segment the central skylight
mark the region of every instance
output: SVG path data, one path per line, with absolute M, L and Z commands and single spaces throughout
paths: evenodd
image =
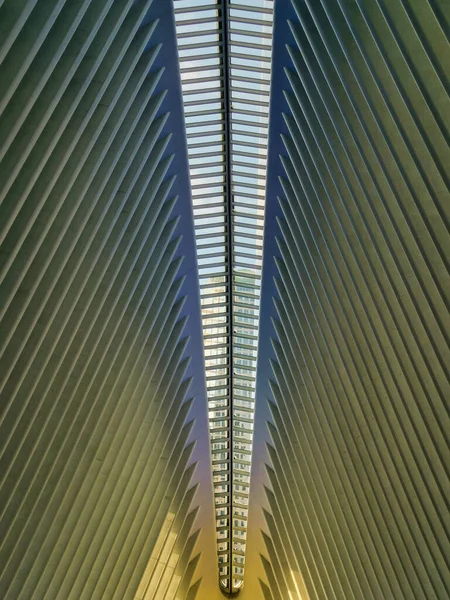
M 273 0 L 218 0 L 174 0 L 187 136 L 200 283 L 216 522 L 219 579 L 222 589 L 229 593 L 236 593 L 243 585 L 246 542 L 255 392 L 262 257 L 273 12 Z

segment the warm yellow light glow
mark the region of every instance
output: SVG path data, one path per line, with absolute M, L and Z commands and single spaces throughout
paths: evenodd
M 305 585 L 303 578 L 299 572 L 291 569 L 291 575 L 292 581 L 295 587 L 295 592 L 289 591 L 289 600 L 310 600 L 310 598 Z
M 159 534 L 149 561 L 139 584 L 134 600 L 173 600 L 180 581 L 180 576 L 175 573 L 176 566 L 179 558 L 179 554 L 175 549 L 178 532 L 173 530 L 175 513 L 169 512 Z

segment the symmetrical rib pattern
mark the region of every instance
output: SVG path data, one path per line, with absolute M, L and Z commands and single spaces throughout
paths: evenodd
M 273 6 L 273 0 L 175 0 L 175 8 L 193 200 L 201 295 L 212 462 L 220 585 L 227 592 L 237 591 L 243 585 L 246 544 L 254 409 L 263 237 Z
M 449 231 L 450 199 L 448 183 L 450 103 L 448 93 L 450 56 L 447 38 L 450 7 L 447 3 L 410 0 L 281 0 L 275 14 L 275 86 L 283 84 L 285 102 L 275 100 L 280 88 L 272 90 L 269 191 L 278 193 L 278 234 L 268 221 L 265 232 L 278 244 L 266 240 L 264 275 L 271 278 L 273 254 L 277 255 L 271 395 L 270 456 L 267 523 L 271 538 L 265 536 L 269 561 L 264 560 L 268 585 L 262 589 L 266 598 L 314 600 L 445 599 L 450 596 L 449 545 L 448 413 L 449 385 Z M 261 357 L 259 377 L 267 377 L 269 354 Z M 288 12 L 294 13 L 289 23 L 279 21 Z M 274 155 L 281 136 L 281 157 Z
M 0 595 L 3 599 L 66 600 L 113 598 L 142 600 L 194 598 L 198 583 L 189 591 L 198 558 L 191 559 L 197 533 L 191 534 L 196 513 L 190 511 L 195 488 L 190 487 L 195 467 L 189 464 L 194 444 L 188 439 L 195 423 L 187 420 L 193 399 L 186 400 L 189 389 L 186 317 L 182 316 L 186 285 L 180 271 L 177 200 L 173 193 L 170 121 L 160 83 L 165 66 L 156 66 L 162 47 L 153 40 L 160 24 L 151 18 L 150 0 L 101 0 L 30 2 L 0 1 L 0 242 Z M 176 53 L 174 26 L 165 41 Z

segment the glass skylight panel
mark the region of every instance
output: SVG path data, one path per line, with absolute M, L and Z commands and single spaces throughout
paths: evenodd
M 216 506 L 218 566 L 220 584 L 226 592 L 237 592 L 243 585 L 251 459 L 261 275 L 269 97 L 273 10 L 273 0 L 174 0 L 192 193 L 199 271 L 214 492 Z

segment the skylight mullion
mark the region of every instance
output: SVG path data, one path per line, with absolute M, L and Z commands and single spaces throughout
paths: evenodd
M 265 218 L 256 216 L 248 215 L 244 213 L 235 211 L 233 217 L 234 223 L 241 225 L 241 224 L 246 225 L 255 226 L 255 228 L 263 227 L 264 219 Z
M 261 160 L 261 158 L 264 158 L 259 154 L 255 154 L 250 152 L 246 152 L 239 150 L 234 150 L 232 155 L 243 158 Z M 254 163 L 249 163 L 252 164 Z
M 189 15 L 189 11 L 183 12 L 183 13 L 175 11 L 175 16 L 177 28 L 177 32 L 179 30 L 178 37 L 182 31 L 182 27 L 187 25 L 191 27 L 201 25 L 199 24 L 208 23 L 217 24 L 217 5 L 213 6 L 202 11 L 203 16 L 197 16 L 193 19 L 191 13 L 190 18 L 185 18 Z M 196 10 L 196 15 L 200 14 Z
M 233 9 L 239 10 L 265 13 L 270 17 L 270 21 L 273 22 L 273 3 L 269 0 L 264 0 L 264 2 L 256 3 L 258 2 L 252 2 L 245 5 L 245 0 L 243 2 L 239 0 L 230 0 L 230 11 L 235 10 Z M 269 8 L 268 4 L 270 4 L 272 8 Z M 261 5 L 264 4 L 264 6 Z
M 214 87 L 215 86 L 210 86 L 206 88 L 200 87 L 195 89 L 195 88 L 183 94 L 183 101 L 185 105 L 199 104 L 204 103 L 208 100 L 211 101 L 222 101 L 223 90 L 220 86 Z
M 193 28 L 191 23 L 186 20 L 177 23 L 178 41 L 180 47 L 184 47 L 184 41 L 187 39 L 195 39 L 204 36 L 208 36 L 211 34 L 219 34 L 220 32 L 214 19 L 209 18 L 202 20 Z
M 211 239 L 212 235 L 216 236 L 216 234 L 219 235 L 219 234 L 218 230 L 217 232 L 213 232 L 213 234 L 209 233 L 205 233 L 196 235 L 197 240 L 207 239 Z M 225 233 L 225 231 L 224 231 L 221 233 Z M 246 235 L 245 233 L 244 235 Z
M 260 74 L 261 78 L 265 79 L 269 82 L 270 78 L 270 53 L 269 49 L 255 44 L 247 43 L 245 44 L 238 41 L 233 41 L 230 49 L 231 51 L 230 60 L 231 64 L 232 76 L 236 74 L 232 71 L 237 68 L 252 70 Z
M 223 241 L 218 243 L 214 242 L 206 243 L 199 245 L 197 250 L 199 254 L 204 253 L 213 249 L 220 245 L 221 243 L 224 244 L 225 242 Z
M 261 108 L 263 110 L 253 110 L 246 105 L 246 103 L 238 101 L 234 101 L 234 106 L 235 114 L 240 116 L 244 115 L 247 119 L 248 117 L 252 120 L 257 121 L 261 123 L 268 123 L 268 118 L 265 111 L 267 107 L 262 107 L 258 105 L 253 105 L 257 108 Z
M 237 91 L 241 91 L 245 90 L 249 92 L 252 92 L 259 97 L 265 97 L 267 100 L 270 96 L 269 86 L 260 80 L 247 77 L 240 77 L 239 79 L 235 79 L 232 90 Z
M 247 124 L 243 125 L 238 120 L 232 120 L 232 132 L 241 134 L 252 135 L 256 137 L 264 139 L 268 139 L 267 133 L 264 128 Z M 233 171 L 235 167 L 233 163 Z
M 239 160 L 235 157 L 233 164 L 233 170 L 239 173 L 244 173 L 253 172 L 256 170 L 260 171 L 264 169 L 262 168 L 260 164 L 256 163 L 242 162 L 244 161 Z
M 209 177 L 210 181 L 203 183 L 194 184 L 191 186 L 193 190 L 198 191 L 196 190 L 210 189 L 212 185 L 213 186 L 216 187 L 220 185 L 223 185 L 223 175 L 218 175 Z M 199 180 L 202 181 L 201 177 Z
M 222 183 L 223 179 L 220 179 L 223 177 L 224 173 L 223 169 L 220 170 L 214 170 L 210 171 L 210 176 L 206 177 L 202 174 L 191 176 L 192 186 L 190 186 L 194 189 L 202 189 L 203 183 L 195 183 L 198 182 L 204 182 L 215 186 Z M 210 195 L 210 204 L 212 208 L 220 205 L 224 206 L 223 202 L 214 201 L 214 195 Z M 203 207 L 206 205 L 203 203 L 199 205 Z M 206 178 L 209 181 L 205 182 Z
M 216 121 L 218 122 L 213 122 L 208 125 L 207 126 L 203 125 L 203 134 L 200 130 L 200 127 L 191 125 L 191 126 L 186 128 L 187 132 L 186 136 L 188 140 L 188 143 L 190 143 L 190 139 L 198 137 L 200 135 L 206 134 L 209 132 L 214 133 L 223 132 L 223 125 L 221 121 Z M 204 168 L 209 168 L 210 165 L 205 166 Z
M 271 59 L 270 56 L 258 56 L 258 54 L 251 54 L 243 53 L 232 48 L 230 55 L 232 69 L 239 69 L 252 71 L 261 75 L 263 74 L 268 75 L 267 81 L 270 81 L 270 72 L 271 74 L 270 63 Z M 265 63 L 270 66 L 262 66 L 262 63 Z M 235 45 L 234 48 L 239 48 L 239 45 Z
M 250 141 L 237 140 L 235 135 L 232 135 L 232 141 L 233 147 L 247 147 L 257 149 L 261 155 L 265 155 L 267 151 L 267 144 L 260 140 L 256 141 L 252 144 Z
M 175 16 L 186 13 L 198 14 L 208 10 L 217 10 L 218 4 L 213 0 L 208 1 L 210 2 L 205 2 L 205 4 L 197 4 L 196 0 L 174 0 L 174 8 Z
M 258 241 L 258 240 L 262 242 L 263 238 L 263 236 L 259 234 L 250 234 L 246 232 L 238 233 L 239 237 L 247 238 L 252 240 Z
M 241 254 L 248 254 L 249 257 L 253 257 L 257 259 L 261 260 L 262 256 L 262 248 L 253 244 L 245 244 L 247 245 L 241 244 L 235 244 L 235 251 Z
M 253 105 L 258 104 L 262 106 L 268 107 L 269 103 L 269 93 L 264 91 L 258 90 L 253 89 L 249 87 L 238 88 L 235 86 L 231 88 L 231 90 L 233 99 L 239 99 L 239 101 L 243 101 L 248 102 Z M 247 99 L 246 95 L 251 96 Z
M 181 75 L 183 87 L 182 93 L 183 99 L 193 93 L 207 92 L 211 90 L 215 90 L 223 84 L 221 74 L 221 68 L 211 68 L 207 71 L 203 70 L 200 77 L 193 77 L 197 74 L 196 70 L 192 73 L 186 70 Z
M 219 41 L 219 32 L 214 32 L 216 33 L 208 34 L 204 35 L 205 38 L 209 36 L 210 39 L 207 39 L 201 42 L 192 42 L 179 45 L 179 52 L 184 53 L 188 50 L 199 50 L 205 48 L 216 47 Z M 201 52 L 197 52 L 198 56 L 202 56 Z M 185 39 L 190 39 L 189 37 Z M 199 38 L 202 36 L 198 36 Z
M 184 103 L 185 109 L 187 114 L 196 113 L 195 109 L 200 108 L 202 110 L 212 111 L 217 110 L 223 110 L 222 99 L 220 93 L 215 97 L 207 98 L 208 94 L 196 94 L 196 96 L 201 96 L 205 95 L 206 97 L 202 99 L 198 98 L 198 97 L 194 100 L 186 100 Z
M 233 131 L 231 136 L 233 144 L 241 144 L 249 147 L 258 149 L 260 153 L 264 154 L 267 150 L 268 145 L 267 142 L 267 138 L 265 139 L 261 137 L 244 132 L 239 132 Z
M 229 8 L 230 20 L 235 21 L 240 18 L 247 19 L 247 18 L 252 19 L 247 15 L 257 15 L 257 20 L 265 25 L 272 22 L 272 10 L 267 8 L 262 7 L 258 7 L 240 6 L 231 5 Z
M 234 170 L 233 172 L 235 184 L 237 186 L 242 187 L 242 183 L 251 179 L 256 182 L 259 182 L 255 185 L 259 185 L 264 182 L 264 178 L 260 172 L 259 168 L 253 170 L 253 172 L 249 172 L 252 167 L 251 165 L 246 173 L 241 170 L 238 171 Z M 235 196 L 234 200 L 238 202 L 242 201 L 243 203 L 248 204 L 248 200 L 246 199 L 248 190 L 244 192 L 235 192 Z M 259 205 L 257 199 L 260 198 L 259 189 L 253 194 L 249 196 L 255 198 L 255 206 Z M 261 160 L 265 159 L 267 153 L 261 154 Z M 264 203 L 260 202 L 260 207 L 264 207 Z M 253 165 L 254 168 L 257 165 Z
M 186 113 L 185 117 L 189 118 L 196 117 L 207 117 L 211 114 L 210 110 L 201 110 L 197 111 L 192 111 L 188 113 Z M 223 114 L 226 110 L 223 108 L 221 108 L 215 112 Z M 189 146 L 188 149 L 189 151 Z
M 235 30 L 231 29 L 229 34 L 230 38 L 230 43 L 232 47 L 239 47 L 247 49 L 262 50 L 266 49 L 270 47 L 271 40 L 263 35 L 257 34 L 253 32 L 248 31 L 244 33 L 239 30 Z M 253 40 L 261 40 L 261 43 L 257 43 Z
M 259 194 L 255 193 L 244 192 L 240 191 L 239 193 L 235 193 L 234 198 L 235 198 L 235 202 L 239 203 L 240 202 L 244 204 L 246 203 L 250 203 L 252 201 L 256 204 L 262 200 L 261 196 Z
M 233 102 L 234 109 L 237 114 L 252 115 L 256 116 L 261 117 L 267 113 L 268 103 L 264 104 L 260 102 L 246 100 L 242 100 L 238 98 L 234 97 Z
M 218 152 L 211 150 L 212 151 L 201 153 L 193 153 L 191 152 L 192 157 L 195 159 L 201 159 L 213 157 L 217 157 L 219 155 L 224 156 L 224 151 Z M 189 156 L 189 151 L 188 154 Z
M 199 63 L 208 60 L 221 58 L 221 54 L 217 45 L 211 46 L 211 51 L 212 52 L 208 53 L 204 51 L 196 55 L 186 56 L 179 56 L 180 70 L 182 80 L 185 73 L 189 71 L 195 72 L 204 68 L 203 66 L 193 66 L 193 63 Z M 213 65 L 207 67 L 209 68 L 216 67 L 216 68 L 221 66 L 221 63 Z M 190 66 L 183 66 L 185 62 Z
M 270 28 L 266 20 L 262 19 L 255 18 L 253 17 L 259 13 L 255 8 L 250 14 L 253 16 L 244 16 L 244 12 L 240 15 L 236 13 L 236 9 L 230 9 L 231 22 L 233 25 L 237 23 L 241 23 L 247 25 L 247 24 L 252 25 L 256 27 L 261 27 Z M 271 39 L 271 33 L 266 32 L 266 36 L 269 36 Z
M 189 114 L 185 114 L 185 119 L 186 125 L 188 130 L 190 126 L 197 126 L 200 121 L 197 115 Z M 210 113 L 206 113 L 202 116 L 201 121 L 205 123 L 205 124 L 214 123 L 213 118 L 215 117 L 214 113 L 212 116 Z M 189 168 L 195 168 L 198 163 L 192 163 L 189 160 Z
M 199 260 L 205 258 L 209 258 L 217 256 L 224 256 L 225 252 L 221 250 L 220 246 L 219 245 L 220 250 L 216 252 L 213 251 L 217 248 L 214 246 L 212 246 L 208 249 L 211 250 L 207 253 L 203 253 L 199 256 Z M 221 293 L 223 292 L 219 292 L 219 294 Z M 214 294 L 217 295 L 217 294 L 218 293 Z
M 198 73 L 202 70 L 206 71 L 205 76 L 207 72 L 213 70 L 218 70 L 223 72 L 223 66 L 221 59 L 220 49 L 217 41 L 214 41 L 201 48 L 196 52 L 194 47 L 193 49 L 187 48 L 184 52 L 180 46 L 179 49 L 179 55 L 180 73 L 182 84 L 186 83 L 186 77 L 188 73 Z M 213 64 L 204 65 L 203 61 L 215 60 Z
M 211 163 L 208 167 L 208 162 L 202 165 L 198 165 L 190 169 L 190 175 L 192 180 L 202 177 L 209 174 L 218 174 L 225 173 L 225 165 L 223 161 L 217 162 Z
M 210 18 L 204 18 L 193 27 L 194 22 L 186 20 L 177 22 L 177 28 L 179 31 L 178 36 L 179 40 L 192 39 L 206 35 L 218 33 L 217 25 L 215 27 L 214 21 Z M 180 43 L 183 45 L 183 42 Z
M 246 19 L 241 17 L 237 17 L 232 19 L 232 25 L 229 30 L 232 33 L 240 33 L 245 32 L 245 35 L 259 40 L 263 39 L 269 42 L 271 41 L 271 34 L 264 31 L 254 30 L 249 28 L 248 25 L 257 27 L 258 28 L 266 29 L 270 27 L 262 21 L 258 21 L 251 19 Z M 269 44 L 259 44 L 260 46 L 262 45 L 265 47 Z M 237 26 L 237 24 L 243 25 L 241 27 Z
M 255 198 L 255 203 L 242 202 L 235 197 L 233 200 L 233 206 L 236 210 L 245 211 L 257 211 L 263 215 L 263 206 L 261 202 L 259 205 L 257 199 L 260 198 L 260 194 L 255 194 L 251 197 Z M 236 185 L 243 186 L 246 184 L 251 187 L 249 180 L 253 179 L 255 182 L 254 187 L 259 190 L 261 189 L 264 190 L 264 186 L 260 185 L 262 178 L 250 175 L 245 175 L 235 174 Z
M 263 63 L 270 65 L 270 53 L 268 48 L 264 49 L 260 46 L 256 44 L 245 44 L 233 40 L 231 50 L 234 58 L 238 57 L 240 65 L 249 64 L 244 61 L 253 61 L 260 65 Z M 232 64 L 233 68 L 236 64 L 235 60 Z M 262 70 L 268 66 L 265 67 L 261 66 Z
M 197 210 L 209 208 L 211 211 L 215 211 L 225 207 L 225 204 L 221 201 L 217 200 L 218 193 L 212 193 L 209 189 L 207 194 L 202 193 L 200 194 L 196 193 L 193 199 L 193 205 L 194 211 L 199 211 Z M 203 192 L 202 187 L 195 191 Z M 213 185 L 216 187 L 216 184 Z
M 234 245 L 234 256 L 243 257 L 248 258 L 254 260 L 258 263 L 260 263 L 262 258 L 262 251 L 258 254 L 255 253 L 257 252 L 250 252 L 246 251 L 250 247 L 244 248 L 241 246 Z

